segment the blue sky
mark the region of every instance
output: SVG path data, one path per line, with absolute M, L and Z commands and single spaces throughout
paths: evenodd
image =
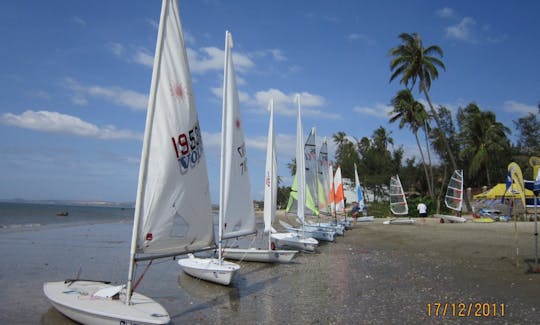
M 389 83 L 390 76 L 388 51 L 399 43 L 397 34 L 419 32 L 426 46 L 436 44 L 443 49 L 446 68 L 432 85 L 431 96 L 435 104 L 442 104 L 454 111 L 474 100 L 482 109 L 495 111 L 499 120 L 514 131 L 512 121 L 531 112 L 535 113 L 540 96 L 540 27 L 538 19 L 540 4 L 536 1 L 296 1 L 186 0 L 179 3 L 196 100 L 208 163 L 212 202 L 218 200 L 219 150 L 224 37 L 226 29 L 232 33 L 235 46 L 233 50 L 248 149 L 249 165 L 254 199 L 262 199 L 264 163 L 268 118 L 267 107 L 269 98 L 274 97 L 279 174 L 287 185 L 292 181 L 286 165 L 294 156 L 295 125 L 294 94 L 302 94 L 304 134 L 315 125 L 319 141 L 341 130 L 357 138 L 370 135 L 380 125 L 391 131 L 397 145 L 403 145 L 407 157 L 419 155 L 409 131 L 388 123 L 389 102 L 401 87 L 398 83 Z M 0 65 L 0 198 L 134 201 L 161 0 L 104 1 L 51 0 L 47 1 L 0 1 L 0 43 L 3 49 Z M 331 144 L 331 158 L 336 149 Z

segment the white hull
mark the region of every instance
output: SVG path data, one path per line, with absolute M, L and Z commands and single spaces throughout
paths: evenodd
M 189 254 L 188 258 L 178 260 L 178 264 L 181 266 L 184 272 L 194 277 L 208 281 L 224 285 L 229 285 L 236 271 L 240 269 L 240 266 L 234 263 L 223 261 L 213 258 L 199 258 L 195 257 L 191 254 Z
M 440 218 L 441 219 L 441 223 L 447 222 L 456 223 L 464 223 L 468 220 L 465 218 L 456 216 L 446 215 L 437 214 L 433 216 Z
M 374 216 L 365 216 L 363 217 L 358 217 L 356 221 L 359 222 L 369 222 L 374 221 Z
M 306 236 L 304 237 L 310 237 L 319 240 L 328 241 L 333 242 L 336 234 L 334 231 L 324 230 L 313 227 L 296 228 L 280 220 L 281 225 L 290 233 Z
M 316 222 L 313 223 L 308 223 L 304 224 L 304 230 L 320 230 L 325 231 L 334 232 L 338 235 L 344 236 L 345 226 L 341 224 L 320 223 L 314 223 Z
M 295 233 L 275 233 L 271 235 L 271 239 L 272 243 L 274 243 L 276 247 L 288 247 L 305 251 L 314 252 L 318 246 L 319 243 L 315 238 L 305 237 Z
M 94 324 L 99 325 L 116 324 L 166 324 L 170 322 L 170 318 L 166 310 L 158 303 L 152 299 L 140 294 L 134 292 L 131 300 L 131 304 L 126 305 L 124 301 L 126 296 L 122 292 L 119 300 L 114 300 L 110 298 L 104 298 L 94 297 L 93 294 L 101 289 L 115 287 L 102 282 L 84 281 L 75 281 L 70 284 L 63 282 L 49 282 L 44 284 L 43 289 L 44 293 L 56 309 L 69 318 L 83 324 Z
M 268 250 L 253 248 L 246 249 L 232 248 L 223 248 L 223 254 L 224 258 L 245 261 L 263 262 L 276 263 L 286 263 L 290 262 L 295 256 L 298 251 L 288 250 Z
M 385 221 L 384 220 L 383 224 L 404 225 L 411 225 L 416 223 L 416 220 L 412 219 L 393 219 Z

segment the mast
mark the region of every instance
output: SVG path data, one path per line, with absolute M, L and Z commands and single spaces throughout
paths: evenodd
M 225 120 L 227 98 L 228 80 L 228 68 L 230 52 L 230 48 L 233 46 L 231 37 L 229 31 L 226 32 L 224 63 L 224 75 L 223 90 L 222 113 L 222 121 L 221 144 L 220 167 L 220 186 L 219 203 L 218 226 L 218 258 L 221 265 L 223 260 L 222 253 L 222 246 L 223 228 L 224 212 L 225 192 L 224 194 L 225 176 L 225 142 L 226 118 Z
M 296 160 L 297 169 L 296 167 L 297 181 L 297 197 L 298 201 L 297 216 L 302 224 L 302 234 L 304 237 L 304 212 L 306 199 L 305 198 L 305 188 L 306 184 L 305 169 L 304 142 L 303 136 L 303 132 L 301 120 L 301 114 L 300 95 L 296 95 L 297 109 L 297 124 L 296 147 Z
M 161 64 L 161 53 L 163 45 L 163 36 L 165 25 L 165 17 L 168 10 L 169 0 L 163 0 L 158 33 L 154 62 L 148 107 L 143 144 L 139 174 L 139 180 L 136 199 L 136 204 L 134 214 L 133 228 L 130 252 L 129 266 L 126 296 L 125 304 L 130 304 L 133 288 L 133 280 L 135 268 L 135 258 L 137 247 L 137 241 L 139 228 L 139 224 L 142 214 L 142 205 L 144 198 L 144 191 L 146 184 L 146 180 L 148 168 L 148 163 L 151 134 L 152 129 L 151 127 L 154 117 L 156 98 L 156 93 L 158 78 L 159 68 Z

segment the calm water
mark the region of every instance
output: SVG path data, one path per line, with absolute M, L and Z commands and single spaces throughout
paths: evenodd
M 0 229 L 10 229 L 36 227 L 52 225 L 69 224 L 80 224 L 109 222 L 132 221 L 135 208 L 125 207 L 106 207 L 67 205 L 29 203 L 10 203 L 0 202 Z M 59 216 L 56 214 L 64 211 L 68 212 L 68 216 Z

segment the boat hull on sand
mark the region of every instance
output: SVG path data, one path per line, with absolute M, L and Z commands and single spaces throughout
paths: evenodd
M 178 260 L 178 263 L 182 268 L 184 272 L 194 277 L 219 284 L 224 285 L 229 285 L 234 275 L 240 268 L 240 266 L 234 263 L 213 258 L 197 258 L 191 254 L 186 258 Z
M 269 250 L 254 248 L 245 249 L 237 248 L 224 248 L 223 251 L 223 257 L 227 259 L 231 259 L 245 261 L 263 262 L 274 263 L 287 263 L 292 261 L 292 260 L 298 252 L 294 250 Z
M 125 290 L 119 293 L 119 297 L 109 298 L 94 296 L 99 290 L 110 289 L 114 290 L 115 286 L 102 282 L 82 280 L 71 281 L 49 282 L 44 284 L 43 289 L 44 293 L 56 309 L 71 319 L 83 324 L 97 324 L 101 325 L 114 324 L 166 324 L 170 322 L 170 318 L 167 312 L 162 306 L 152 299 L 138 293 L 134 292 L 132 296 L 130 305 L 125 303 Z
M 302 251 L 313 252 L 317 249 L 319 243 L 316 239 L 309 237 L 305 237 L 299 234 L 293 233 L 275 233 L 271 235 L 271 240 L 273 244 L 277 247 L 285 247 L 290 248 L 297 249 Z
M 447 222 L 452 223 L 464 223 L 468 220 L 466 218 L 455 216 L 447 215 L 437 214 L 433 216 L 437 217 L 435 218 L 440 218 L 442 224 L 443 223 Z
M 385 221 L 384 220 L 383 224 L 389 225 L 411 225 L 416 223 L 416 220 L 412 219 L 393 219 Z

